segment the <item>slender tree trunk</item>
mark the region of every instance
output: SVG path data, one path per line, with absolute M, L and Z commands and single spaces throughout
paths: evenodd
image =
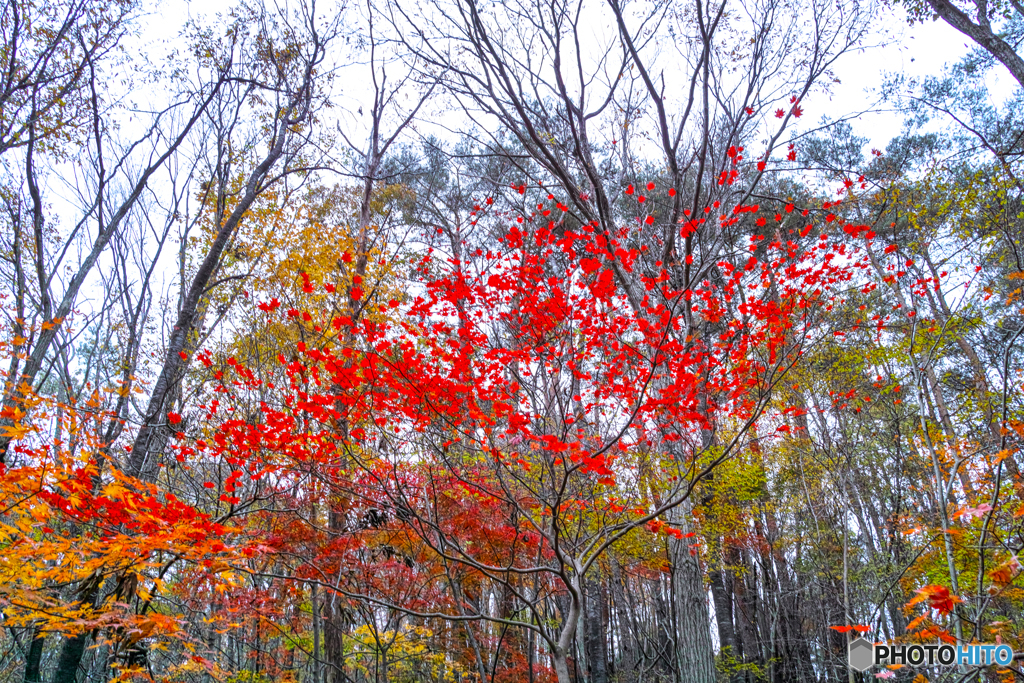
M 318 586 L 314 583 L 311 588 L 311 607 L 313 642 L 313 657 L 311 677 L 311 683 L 321 683 L 321 631 L 320 602 L 318 592 Z
M 733 657 L 738 655 L 732 612 L 732 605 L 731 596 L 725 584 L 725 577 L 720 567 L 709 571 L 710 585 L 715 612 L 715 618 L 719 636 L 720 647 L 724 650 L 728 648 Z
M 338 604 L 338 594 L 329 592 L 325 597 L 323 626 L 324 652 L 327 664 L 324 683 L 344 683 L 347 678 L 344 673 L 345 662 L 344 651 L 344 634 L 349 626 L 349 616 L 345 609 Z M 332 536 L 337 537 L 347 532 L 346 528 L 343 511 L 338 508 L 339 502 L 332 502 L 332 506 L 328 514 L 328 527 Z M 338 566 L 338 572 L 342 572 L 342 567 Z
M 202 314 L 202 306 L 221 261 L 222 255 L 243 217 L 265 188 L 264 185 L 271 171 L 284 154 L 285 143 L 289 136 L 286 130 L 281 130 L 272 147 L 250 175 L 243 195 L 234 209 L 224 220 L 189 286 L 168 344 L 163 365 L 144 414 L 143 423 L 135 440 L 127 468 L 129 474 L 147 481 L 154 480 L 158 472 L 157 465 L 171 433 L 166 417 L 169 401 L 183 372 L 187 367 L 190 345 Z
M 997 422 L 992 390 L 989 385 L 984 365 L 975 349 L 963 335 L 954 333 L 953 338 L 970 363 L 977 393 L 977 401 L 985 417 L 985 424 L 992 445 L 999 444 L 1001 435 Z M 935 316 L 945 322 L 953 319 L 953 314 L 943 292 L 941 288 L 930 293 L 928 298 Z M 923 249 L 924 260 L 932 276 L 938 279 L 940 273 L 931 259 L 927 249 Z M 1004 460 L 1013 475 L 1018 477 L 1019 471 L 1015 459 L 1012 455 Z M 973 496 L 973 491 L 968 491 L 968 495 Z
M 775 635 L 779 643 L 778 652 L 769 652 L 770 657 L 782 656 L 781 663 L 782 680 L 804 683 L 815 680 L 810 654 L 803 632 L 800 613 L 801 600 L 800 581 L 794 582 L 786 555 L 775 541 L 778 537 L 778 524 L 773 513 L 769 510 L 766 515 L 767 537 L 771 542 L 771 557 L 775 570 L 779 609 L 781 613 L 778 622 L 779 633 Z
M 638 656 L 636 640 L 636 626 L 628 608 L 623 574 L 619 563 L 612 556 L 611 561 L 612 571 L 611 584 L 612 596 L 618 628 L 619 642 L 619 652 L 616 662 L 617 682 L 626 683 L 636 680 L 635 670 L 638 663 Z
M 585 598 L 585 647 L 590 675 L 590 683 L 608 683 L 609 678 L 607 662 L 607 643 L 606 639 L 607 625 L 604 616 L 604 601 L 605 594 L 599 577 L 588 577 L 584 583 L 586 593 Z
M 673 582 L 659 577 L 657 582 L 653 589 L 653 621 L 652 630 L 655 635 L 653 639 L 655 647 L 653 669 L 660 671 L 662 676 L 666 678 L 671 676 L 677 665 L 675 655 L 674 628 L 670 605 Z
M 552 649 L 551 656 L 554 669 L 559 683 L 572 683 L 568 663 L 569 654 L 575 652 L 577 629 L 582 611 L 583 588 L 579 583 L 579 579 L 574 576 L 572 581 L 566 583 L 567 594 L 562 610 L 562 625 L 558 641 Z M 578 671 L 578 665 L 572 668 Z

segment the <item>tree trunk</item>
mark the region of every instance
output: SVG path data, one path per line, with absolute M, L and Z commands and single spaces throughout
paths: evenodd
M 312 650 L 313 656 L 311 678 L 310 683 L 321 683 L 321 625 L 320 602 L 318 594 L 318 585 L 314 582 L 311 587 L 311 612 L 312 622 L 313 644 Z M 314 515 L 311 519 L 316 519 Z
M 716 673 L 713 649 L 710 634 L 710 618 L 699 558 L 690 546 L 690 538 L 670 540 L 670 549 L 673 568 L 672 586 L 676 618 L 675 646 L 679 680 L 689 683 L 716 683 Z M 685 533 L 689 533 L 690 527 L 688 518 L 690 506 L 684 504 L 674 511 L 673 522 Z
M 586 592 L 585 601 L 585 645 L 587 660 L 591 683 L 608 683 L 609 678 L 607 662 L 607 643 L 606 639 L 607 625 L 604 618 L 605 594 L 603 587 L 598 577 L 590 577 L 585 580 L 584 586 Z
M 325 683 L 342 683 L 348 679 L 345 674 L 344 635 L 349 626 L 350 619 L 347 610 L 338 604 L 339 594 L 328 591 L 325 595 L 323 608 L 324 616 L 322 625 L 324 644 L 324 653 L 327 663 L 324 679 Z M 346 533 L 344 511 L 340 509 L 341 501 L 333 501 L 328 516 L 328 527 L 332 536 L 336 538 Z M 338 567 L 339 574 L 342 568 Z
M 612 596 L 618 628 L 619 640 L 619 657 L 615 660 L 616 680 L 625 683 L 636 680 L 635 670 L 638 663 L 637 627 L 632 618 L 626 602 L 626 588 L 623 575 L 619 564 L 613 556 L 611 560 L 612 572 L 611 582 Z
M 551 652 L 552 662 L 559 683 L 572 683 L 568 662 L 568 657 L 570 653 L 575 651 L 576 635 L 577 626 L 581 616 L 583 592 L 577 576 L 573 576 L 572 580 L 566 582 L 567 595 L 565 597 L 566 606 L 559 606 L 562 613 L 562 626 L 557 644 L 553 647 Z
M 556 653 L 552 653 L 552 663 L 558 682 L 559 683 L 572 683 L 567 661 L 565 654 Z
M 979 23 L 974 23 L 969 16 L 948 0 L 928 0 L 929 5 L 935 13 L 951 26 L 972 40 L 1003 64 L 1023 88 L 1024 86 L 1024 60 L 1016 52 L 1013 47 L 993 32 L 987 16 L 987 5 L 979 3 Z
M 64 638 L 56 670 L 52 679 L 53 683 L 75 683 L 84 653 L 89 635 L 89 631 L 85 631 L 73 637 Z M 95 606 L 103 581 L 102 577 L 95 574 L 84 581 L 79 593 L 82 606 Z
M 74 637 L 65 639 L 53 679 L 53 683 L 75 683 L 79 667 L 85 651 L 88 632 L 84 632 Z
M 732 654 L 736 655 L 736 640 L 732 612 L 732 603 L 731 596 L 725 584 L 725 578 L 721 568 L 709 571 L 710 587 L 714 604 L 716 624 L 718 629 L 720 648 L 731 648 Z
M 733 598 L 736 616 L 736 634 L 742 654 L 744 662 L 754 662 L 758 664 L 763 664 L 761 653 L 756 621 L 758 610 L 756 588 L 748 586 L 747 578 L 753 574 L 753 568 L 742 553 L 731 547 L 729 552 L 732 559 L 729 564 L 744 566 L 743 575 L 734 574 L 732 579 Z
M 775 651 L 768 652 L 770 657 L 782 659 L 779 663 L 780 680 L 809 683 L 815 680 L 810 652 L 804 637 L 800 615 L 801 596 L 802 592 L 796 587 L 802 585 L 798 578 L 794 583 L 786 556 L 775 541 L 778 537 L 778 524 L 772 512 L 768 511 L 766 515 L 767 537 L 771 544 L 771 558 L 775 568 L 778 609 L 781 613 L 778 619 L 778 632 L 772 634 L 776 644 Z
M 41 633 L 37 625 L 33 630 L 33 636 L 26 657 L 26 662 L 24 676 L 24 683 L 40 683 L 42 679 L 40 667 L 42 658 L 45 635 Z
M 158 463 L 171 433 L 166 417 L 169 401 L 185 369 L 194 333 L 202 316 L 202 305 L 211 287 L 211 283 L 220 265 L 222 255 L 243 217 L 264 189 L 271 171 L 284 154 L 288 132 L 282 130 L 267 154 L 251 173 L 245 188 L 245 192 L 232 212 L 223 222 L 190 284 L 168 343 L 162 368 L 154 387 L 143 418 L 143 423 L 134 442 L 127 469 L 130 475 L 152 482 L 158 474 Z

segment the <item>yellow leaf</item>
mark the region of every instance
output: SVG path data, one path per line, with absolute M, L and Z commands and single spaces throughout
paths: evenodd
M 25 436 L 31 431 L 29 427 L 24 425 L 16 424 L 16 425 L 2 428 L 2 432 L 4 436 L 13 440 L 19 440 Z

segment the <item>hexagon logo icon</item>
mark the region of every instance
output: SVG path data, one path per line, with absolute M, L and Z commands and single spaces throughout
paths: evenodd
M 856 671 L 861 672 L 865 671 L 873 666 L 874 660 L 873 654 L 874 650 L 873 643 L 864 638 L 858 638 L 849 644 L 848 648 L 849 666 Z

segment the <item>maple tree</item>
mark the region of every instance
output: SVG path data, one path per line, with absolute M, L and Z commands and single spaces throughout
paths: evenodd
M 550 225 L 530 232 L 516 224 L 505 239 L 504 249 L 449 263 L 440 279 L 429 279 L 396 322 L 302 313 L 316 330 L 351 328 L 349 344 L 299 342 L 292 357 L 279 356 L 291 386 L 279 409 L 262 400 L 256 421 L 228 420 L 206 446 L 237 470 L 225 483 L 225 501 L 237 504 L 232 488 L 245 472 L 258 470 L 248 454 L 260 454 L 260 473 L 314 467 L 359 510 L 379 509 L 382 524 L 406 539 L 411 570 L 424 554 L 460 573 L 500 583 L 524 604 L 529 619 L 486 616 L 456 587 L 446 619 L 485 619 L 532 630 L 547 642 L 559 680 L 568 680 L 566 659 L 580 613 L 584 577 L 612 545 L 639 527 L 681 538 L 685 535 L 662 518 L 688 497 L 697 484 L 742 447 L 784 373 L 818 329 L 817 308 L 850 277 L 848 268 L 832 264 L 831 248 L 817 243 L 808 253 L 779 243 L 769 249 L 770 262 L 751 257 L 739 269 L 726 266 L 732 278 L 720 289 L 707 284 L 694 292 L 673 290 L 667 275 L 645 279 L 645 318 L 626 313 L 603 260 L 616 247 L 591 228 L 557 234 Z M 569 599 L 558 629 L 543 628 L 542 590 L 527 600 L 519 581 L 528 576 Z M 688 333 L 686 318 L 724 319 L 730 314 L 717 302 L 740 297 L 739 288 L 747 290 L 719 337 L 700 341 Z M 321 588 L 404 610 L 423 618 L 440 616 L 376 595 L 322 583 Z M 237 361 L 231 361 L 236 387 L 262 392 L 262 382 Z M 499 515 L 478 531 L 488 543 L 468 541 L 467 531 L 490 517 L 488 509 Z M 331 576 L 336 558 L 311 559 L 318 575 Z M 626 270 L 639 254 L 616 250 Z M 707 419 L 710 390 L 715 394 L 714 423 Z M 711 446 L 700 435 L 710 430 L 721 437 Z M 221 409 L 216 402 L 206 407 L 208 421 Z M 420 263 L 421 273 L 433 272 L 428 255 Z M 353 510 L 332 508 L 331 515 L 353 515 Z M 403 306 L 393 299 L 381 309 Z
M 484 619 L 535 631 L 548 645 L 557 678 L 568 680 L 568 650 L 581 610 L 583 579 L 611 546 L 639 528 L 680 538 L 687 535 L 663 519 L 698 483 L 743 446 L 785 372 L 818 331 L 815 310 L 849 279 L 849 268 L 833 264 L 831 248 L 817 244 L 807 253 L 777 243 L 766 262 L 751 256 L 720 290 L 708 284 L 695 292 L 674 291 L 666 275 L 645 280 L 647 317 L 629 315 L 601 260 L 616 247 L 591 230 L 555 234 L 552 223 L 531 233 L 513 226 L 499 252 L 477 254 L 469 263 L 432 264 L 428 255 L 420 263 L 420 273 L 441 272 L 443 277 L 423 280 L 423 295 L 410 300 L 397 320 L 333 316 L 314 310 L 303 316 L 315 330 L 351 328 L 343 344 L 298 342 L 293 358 L 279 357 L 289 384 L 276 407 L 260 399 L 257 417 L 231 417 L 250 393 L 285 389 L 260 379 L 233 357 L 219 373 L 203 422 L 220 421 L 217 429 L 201 436 L 178 433 L 176 459 L 195 481 L 224 504 L 215 524 L 193 530 L 165 507 L 145 485 L 109 470 L 121 486 L 96 491 L 96 464 L 76 467 L 77 485 L 58 479 L 35 483 L 45 503 L 65 511 L 73 537 L 80 523 L 99 525 L 82 511 L 108 511 L 150 538 L 132 551 L 101 531 L 102 550 L 74 541 L 93 563 L 68 560 L 86 585 L 96 563 L 138 597 L 138 581 L 156 581 L 168 569 L 166 555 L 220 572 L 206 556 L 225 550 L 226 521 L 269 493 L 291 490 L 309 471 L 328 483 L 332 497 L 344 490 L 347 504 L 329 503 L 330 515 L 378 514 L 378 521 L 345 543 L 346 565 L 359 566 L 350 555 L 372 536 L 389 535 L 388 575 L 416 589 L 405 603 L 395 587 L 371 590 L 319 580 L 342 570 L 335 540 L 293 570 L 331 595 L 368 600 L 420 618 Z M 118 587 L 98 606 L 96 590 L 85 602 L 86 613 L 38 627 L 75 636 L 84 628 L 104 628 L 128 650 L 138 637 L 157 637 L 146 612 L 120 614 Z M 472 584 L 484 579 L 502 585 L 530 612 L 530 618 L 494 617 L 472 607 Z M 729 314 L 717 301 L 741 297 L 743 301 L 718 338 L 697 340 L 687 333 L 687 317 L 724 318 Z M 541 601 L 551 594 L 569 598 L 557 630 L 539 626 L 551 619 Z M 457 567 L 458 584 L 437 588 L 435 575 L 418 571 L 421 564 Z M 275 553 L 292 554 L 278 534 L 257 542 L 267 563 Z M 233 570 L 259 574 L 244 558 L 253 553 L 253 540 L 240 548 Z M 166 541 L 149 526 L 162 517 L 181 533 Z M 56 579 L 36 570 L 37 594 Z M 202 525 L 215 523 L 189 506 L 182 508 Z M 535 581 L 534 597 L 525 600 L 522 577 Z M 156 505 L 152 523 L 134 511 Z M 721 435 L 711 447 L 700 434 L 709 430 Z M 714 425 L 705 417 L 712 386 Z M 417 606 L 431 595 L 437 613 Z M 294 317 L 260 304 L 266 314 Z M 23 519 L 39 521 L 40 513 L 27 510 Z M 172 411 L 167 420 L 178 425 L 183 417 Z M 631 254 L 618 249 L 627 269 Z M 380 309 L 403 307 L 393 299 Z M 23 605 L 30 615 L 43 606 Z M 126 667 L 140 665 L 129 653 Z M 194 543 L 203 534 L 209 546 Z

